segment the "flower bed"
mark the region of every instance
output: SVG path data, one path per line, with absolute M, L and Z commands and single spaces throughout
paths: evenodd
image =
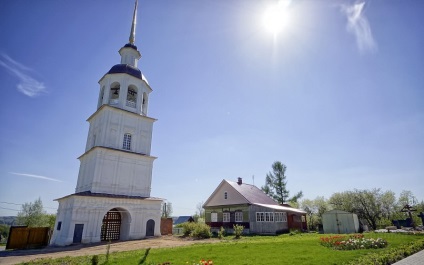
M 338 250 L 345 250 L 368 249 L 372 249 L 383 248 L 387 246 L 387 241 L 381 238 L 373 239 L 375 238 L 364 238 L 364 235 L 360 234 L 355 234 L 353 235 L 342 235 L 326 237 L 321 237 L 320 240 L 321 245 Z

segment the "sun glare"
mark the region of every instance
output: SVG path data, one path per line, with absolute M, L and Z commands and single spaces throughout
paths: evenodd
M 265 12 L 263 18 L 263 23 L 267 31 L 274 34 L 274 35 L 279 33 L 282 29 L 286 27 L 288 23 L 288 15 L 287 8 L 288 10 L 289 1 L 279 1 L 279 2 L 275 4 L 268 7 Z

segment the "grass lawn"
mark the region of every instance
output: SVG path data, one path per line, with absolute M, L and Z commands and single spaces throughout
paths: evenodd
M 370 233 L 365 235 L 366 238 L 383 238 L 387 240 L 389 244 L 387 248 L 381 249 L 356 250 L 348 251 L 335 250 L 321 246 L 318 239 L 324 235 L 314 234 L 299 234 L 291 236 L 287 234 L 278 236 L 253 236 L 235 240 L 230 237 L 225 238 L 222 242 L 211 244 L 198 244 L 190 246 L 182 247 L 158 249 L 151 249 L 147 259 L 147 264 L 161 264 L 167 262 L 171 264 L 197 264 L 201 259 L 208 260 L 212 260 L 214 265 L 221 264 L 227 265 L 228 264 L 293 264 L 341 264 L 356 259 L 369 253 L 378 253 L 420 239 L 424 239 L 424 235 L 420 236 L 416 235 L 389 234 L 381 233 L 378 234 Z M 110 253 L 108 264 L 138 264 L 145 252 L 144 250 Z M 54 260 L 40 260 L 35 263 L 29 264 L 91 264 L 91 257 L 77 257 L 73 258 L 67 257 Z M 99 264 L 105 264 L 106 259 L 106 255 L 99 255 Z

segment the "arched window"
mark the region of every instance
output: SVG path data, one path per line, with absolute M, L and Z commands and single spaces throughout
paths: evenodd
M 105 86 L 103 86 L 100 91 L 98 106 L 99 109 L 103 104 L 103 101 L 105 89 Z
M 143 93 L 142 106 L 142 113 L 143 115 L 147 115 L 147 110 L 148 98 L 147 93 Z
M 120 85 L 120 84 L 116 82 L 111 85 L 110 93 L 110 97 L 109 104 L 112 105 L 117 105 L 119 103 Z
M 128 88 L 126 103 L 126 106 L 134 108 L 136 108 L 137 98 L 137 88 L 135 86 L 131 85 Z
M 125 135 L 124 133 L 123 145 L 123 149 L 127 150 L 131 150 L 131 134 L 127 133 Z

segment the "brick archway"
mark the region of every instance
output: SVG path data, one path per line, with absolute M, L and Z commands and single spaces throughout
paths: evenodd
M 111 241 L 118 240 L 120 239 L 121 223 L 121 215 L 117 208 L 114 208 L 112 209 L 106 213 L 103 219 L 101 229 L 101 241 Z

